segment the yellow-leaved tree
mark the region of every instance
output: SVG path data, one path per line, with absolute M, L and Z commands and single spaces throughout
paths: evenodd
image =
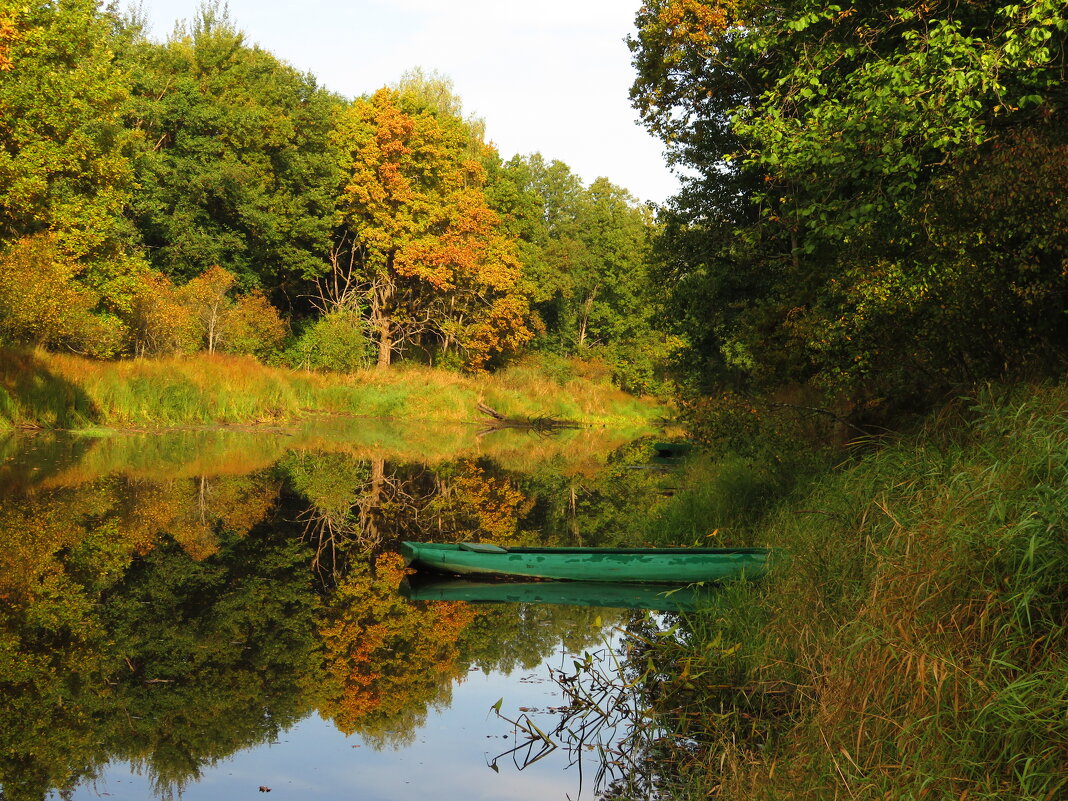
M 389 366 L 395 353 L 410 348 L 461 362 L 469 369 L 481 369 L 493 356 L 513 351 L 530 339 L 528 298 L 523 288 L 516 239 L 506 233 L 484 194 L 485 172 L 479 160 L 471 156 L 473 131 L 462 119 L 430 104 L 418 91 L 382 89 L 369 98 L 358 98 L 343 112 L 335 135 L 345 181 L 339 203 L 340 224 L 335 245 L 333 287 L 344 287 L 369 314 L 378 350 L 378 366 Z M 343 298 L 335 291 L 333 300 L 342 304 Z
M 190 353 L 202 350 L 265 357 L 280 347 L 287 330 L 283 319 L 259 289 L 232 297 L 237 278 L 223 267 L 213 266 L 181 286 L 176 286 L 164 274 L 149 271 L 144 275 L 132 297 L 128 319 L 133 351 L 138 355 L 160 355 Z
M 0 247 L 0 343 L 42 346 L 57 349 L 62 348 L 93 356 L 110 356 L 118 349 L 122 335 L 118 320 L 113 317 L 93 314 L 100 297 L 77 280 L 83 266 L 62 252 L 53 233 L 40 233 L 18 239 L 6 248 Z

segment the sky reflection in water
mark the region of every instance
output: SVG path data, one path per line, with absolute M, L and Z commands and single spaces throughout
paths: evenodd
M 188 786 L 180 796 L 186 801 L 215 801 L 252 797 L 260 785 L 272 788 L 271 798 L 329 799 L 358 798 L 362 801 L 400 801 L 429 798 L 439 801 L 491 799 L 503 801 L 542 801 L 577 797 L 579 780 L 577 768 L 567 769 L 567 758 L 563 751 L 520 772 L 508 759 L 501 759 L 498 774 L 487 767 L 492 758 L 516 743 L 511 725 L 495 716 L 491 708 L 498 699 L 506 699 L 502 711 L 508 712 L 510 705 L 543 709 L 561 704 L 560 694 L 543 667 L 532 671 L 518 670 L 509 675 L 497 672 L 487 675 L 475 669 L 454 688 L 451 707 L 430 713 L 412 745 L 378 750 L 365 745 L 357 734 L 347 737 L 316 714 L 301 721 L 271 744 L 242 751 L 206 770 L 198 783 Z M 115 764 L 95 785 L 78 789 L 72 801 L 106 798 L 116 801 L 141 801 L 154 797 L 151 782 L 145 776 L 132 773 L 128 764 Z M 548 662 L 559 662 L 560 652 Z

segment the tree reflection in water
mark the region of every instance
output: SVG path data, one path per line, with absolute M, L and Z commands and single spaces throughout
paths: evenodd
M 563 475 L 548 466 L 528 475 L 507 471 L 487 459 L 457 459 L 434 466 L 364 459 L 342 452 L 290 452 L 271 466 L 242 471 L 236 458 L 213 458 L 220 471 L 212 472 L 202 461 L 135 473 L 90 468 L 90 460 L 34 478 L 28 461 L 25 475 L 4 474 L 10 490 L 0 505 L 0 785 L 6 801 L 36 801 L 92 781 L 112 761 L 127 761 L 149 776 L 159 798 L 179 794 L 209 767 L 239 750 L 269 741 L 314 711 L 381 748 L 410 740 L 430 710 L 449 703 L 452 685 L 472 668 L 505 671 L 536 666 L 563 641 L 575 651 L 594 645 L 594 610 L 540 607 L 475 608 L 456 602 L 407 603 L 394 592 L 404 573 L 393 547 L 400 538 L 483 539 L 514 543 L 594 542 L 608 544 L 621 535 L 617 511 L 656 496 L 618 478 L 652 482 L 647 474 L 610 468 L 604 476 Z

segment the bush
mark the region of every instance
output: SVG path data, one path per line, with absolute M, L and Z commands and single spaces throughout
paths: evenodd
M 40 234 L 18 240 L 0 256 L 0 338 L 11 344 L 41 346 L 56 349 L 64 349 L 95 357 L 106 357 L 114 355 L 123 336 L 123 324 L 115 318 L 96 315 L 93 311 L 99 300 L 97 295 L 79 284 L 76 278 L 77 265 L 61 255 L 51 234 Z
M 254 290 L 248 294 L 238 297 L 230 307 L 223 313 L 221 343 L 223 351 L 232 354 L 250 354 L 264 360 L 281 347 L 287 333 L 285 322 L 260 290 Z
M 369 366 L 372 359 L 372 344 L 367 336 L 365 320 L 356 312 L 340 310 L 329 313 L 305 327 L 296 341 L 285 351 L 284 360 L 289 366 L 300 369 L 350 372 Z
M 129 326 L 134 354 L 140 356 L 157 356 L 196 352 L 198 346 L 197 337 L 191 311 L 182 301 L 179 291 L 167 277 L 158 272 L 150 272 L 141 277 L 140 282 L 131 299 L 129 314 Z

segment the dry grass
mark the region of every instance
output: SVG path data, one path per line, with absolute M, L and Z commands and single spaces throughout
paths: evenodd
M 23 353 L 0 350 L 0 425 L 70 429 L 98 426 L 121 428 L 162 428 L 179 426 L 290 421 L 312 412 L 447 422 L 469 422 L 477 419 L 476 405 L 482 401 L 510 416 L 570 418 L 589 425 L 641 428 L 659 411 L 655 404 L 634 399 L 607 385 L 577 378 L 563 386 L 527 372 L 472 377 L 420 367 L 404 367 L 383 371 L 372 370 L 341 376 L 269 368 L 249 358 L 203 355 L 187 358 L 102 362 L 43 352 Z

